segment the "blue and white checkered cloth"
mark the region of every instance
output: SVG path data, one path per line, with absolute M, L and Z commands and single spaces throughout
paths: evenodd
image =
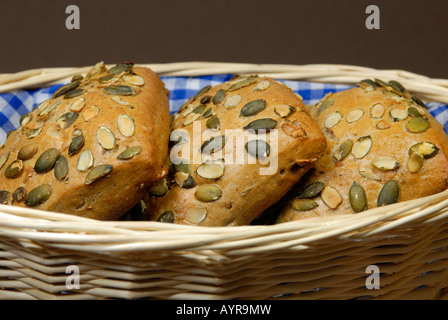
M 24 114 L 29 112 L 37 105 L 41 102 L 51 97 L 53 94 L 63 83 L 49 87 L 40 89 L 17 91 L 9 93 L 0 94 L 0 143 L 5 143 L 7 132 L 16 129 L 19 125 L 20 117 Z M 229 80 L 233 75 L 214 75 L 210 76 L 190 77 L 160 77 L 170 92 L 170 109 L 171 113 L 176 112 L 186 100 L 192 96 L 199 90 L 208 85 L 214 86 Z M 331 84 L 284 80 L 277 79 L 287 85 L 296 93 L 302 95 L 305 105 L 311 105 L 316 103 L 328 93 L 341 91 L 349 88 L 352 86 Z M 431 102 L 427 103 L 429 112 L 443 125 L 446 132 L 448 133 L 448 106 L 444 104 Z

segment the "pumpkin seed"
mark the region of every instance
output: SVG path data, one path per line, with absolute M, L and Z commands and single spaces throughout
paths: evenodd
M 386 171 L 393 170 L 400 166 L 400 163 L 395 159 L 391 157 L 385 156 L 381 157 L 380 157 L 373 160 L 372 163 L 375 167 L 381 170 Z
M 183 172 L 188 174 L 192 173 L 192 168 L 188 160 L 180 158 L 179 158 L 172 160 L 173 164 L 173 168 L 176 173 L 179 172 Z
M 390 114 L 390 116 L 394 122 L 400 121 L 405 119 L 408 117 L 408 113 L 407 110 L 401 109 L 392 109 L 389 114 Z
M 405 91 L 406 91 L 402 84 L 397 81 L 393 80 L 392 80 L 388 82 L 388 85 L 397 93 L 404 95 Z
M 193 113 L 201 115 L 204 111 L 205 109 L 205 105 L 202 104 L 198 106 L 192 110 L 192 114 Z
M 117 124 L 118 122 L 118 128 L 122 135 L 126 137 L 130 137 L 134 134 L 135 130 L 135 126 L 134 119 L 127 115 L 123 114 L 122 114 L 118 116 Z
M 419 172 L 423 165 L 424 161 L 424 156 L 421 154 L 417 152 L 412 152 L 409 157 L 408 160 L 407 165 L 408 169 L 411 173 L 415 173 Z
M 384 81 L 380 79 L 375 78 L 374 80 L 377 85 L 381 87 L 385 88 L 389 90 L 391 89 L 391 86 L 387 83 Z
M 365 192 L 362 186 L 358 184 L 354 181 L 351 187 L 350 186 L 349 195 L 349 201 L 352 208 L 356 213 L 358 213 L 365 210 L 367 206 L 367 200 Z
M 226 108 L 230 108 L 235 106 L 239 104 L 242 100 L 242 97 L 239 95 L 234 95 L 226 98 L 225 101 L 224 105 Z
M 119 98 L 121 97 L 116 96 L 112 96 L 111 99 L 112 100 L 117 103 L 124 106 L 133 106 L 130 103 L 121 99 Z
M 293 138 L 303 137 L 307 135 L 306 134 L 304 130 L 300 127 L 300 123 L 299 125 L 298 123 L 299 127 L 288 123 L 284 123 L 281 127 L 282 131 L 287 135 Z
M 13 179 L 19 176 L 23 171 L 23 164 L 22 160 L 16 159 L 18 160 L 14 160 L 5 170 L 5 177 L 11 179 Z
M 80 74 L 78 74 L 74 75 L 71 79 L 71 82 L 74 82 L 81 81 L 85 78 Z
M 202 115 L 201 118 L 206 118 L 210 117 L 213 113 L 213 109 L 212 108 L 208 108 Z
M 321 197 L 323 201 L 329 208 L 333 209 L 337 209 L 337 207 L 341 204 L 343 200 L 339 193 L 334 187 L 330 186 L 326 186 L 322 191 L 321 193 Z
M 23 186 L 18 188 L 13 192 L 12 196 L 13 200 L 15 200 L 17 202 L 21 202 L 24 198 L 26 194 L 25 186 L 24 188 Z
M 418 105 L 423 107 L 423 108 L 427 109 L 427 105 L 420 99 L 416 96 L 412 96 L 411 98 L 411 102 L 412 102 Z
M 264 80 L 260 82 L 255 86 L 254 91 L 255 92 L 266 90 L 270 85 L 270 82 L 268 80 Z
M 380 179 L 380 177 L 379 177 L 373 173 L 371 169 L 367 168 L 359 168 L 359 171 L 360 175 L 370 180 L 379 181 Z
M 31 120 L 32 119 L 32 115 L 29 113 L 25 113 L 27 114 L 22 115 L 19 122 L 21 126 L 24 126 L 28 124 Z
M 308 199 L 313 198 L 319 195 L 325 186 L 326 185 L 322 182 L 313 182 L 304 188 L 302 192 L 298 195 L 298 198 L 303 199 Z
M 222 194 L 222 193 L 221 189 L 217 186 L 213 185 L 203 185 L 196 189 L 195 196 L 199 201 L 206 202 L 211 202 L 216 201 L 221 198 Z
M 81 84 L 80 80 L 76 82 L 72 82 L 64 85 L 57 90 L 54 93 L 52 98 L 54 99 L 67 94 L 68 93 L 78 88 Z
M 174 213 L 171 211 L 164 211 L 156 220 L 157 222 L 172 223 L 174 222 L 174 217 L 175 219 Z
M 225 135 L 220 135 L 222 136 L 216 136 L 204 142 L 201 146 L 201 152 L 204 153 L 209 154 L 219 150 L 222 149 L 225 144 L 226 140 Z
M 130 85 L 141 86 L 142 86 L 146 83 L 145 82 L 144 78 L 138 75 L 132 73 L 128 73 L 122 77 L 125 82 Z
M 410 148 L 409 153 L 410 154 L 414 152 L 417 152 L 423 155 L 425 159 L 427 159 L 433 157 L 438 153 L 439 149 L 433 143 L 427 142 L 421 142 L 414 145 Z
M 250 154 L 255 157 L 260 158 L 264 158 L 269 156 L 270 152 L 270 146 L 266 141 L 262 140 L 252 140 L 248 142 L 247 142 L 245 146 L 245 148 L 249 154 Z
M 204 220 L 206 216 L 207 212 L 205 208 L 195 207 L 187 210 L 185 215 L 185 219 L 190 222 L 196 224 L 198 224 Z
M 85 185 L 89 185 L 101 178 L 105 176 L 111 172 L 113 167 L 112 165 L 99 165 L 95 167 L 87 174 L 87 175 L 85 179 Z
M 209 129 L 219 129 L 220 123 L 220 121 L 218 117 L 214 116 L 209 119 L 208 119 L 206 123 L 206 127 Z
M 131 96 L 136 94 L 136 92 L 132 87 L 125 85 L 111 85 L 109 86 L 104 88 L 104 90 L 107 94 L 116 95 L 127 96 Z
M 117 159 L 122 160 L 127 160 L 132 158 L 137 155 L 141 153 L 142 149 L 142 147 L 140 146 L 134 146 L 126 149 L 121 153 L 118 155 Z
M 361 109 L 357 109 L 352 111 L 347 115 L 347 121 L 348 123 L 352 123 L 357 121 L 364 115 L 364 111 Z
M 197 174 L 203 178 L 208 179 L 218 179 L 222 177 L 224 173 L 224 162 L 221 160 L 216 160 L 212 161 L 208 161 L 200 165 L 196 170 Z
M 33 144 L 29 144 L 24 146 L 19 150 L 18 154 L 17 159 L 24 161 L 28 160 L 34 157 L 34 156 L 37 152 L 38 148 L 37 145 Z
M 246 125 L 243 129 L 246 130 L 254 130 L 257 134 L 260 130 L 264 130 L 266 132 L 267 132 L 275 128 L 277 124 L 277 121 L 273 119 L 267 118 L 261 118 L 263 119 L 258 119 L 253 121 Z
M 424 116 L 424 112 L 420 111 L 417 107 L 411 106 L 410 105 L 407 109 L 408 114 L 409 114 L 413 117 L 420 117 Z
M 31 139 L 37 136 L 41 133 L 42 129 L 43 128 L 37 128 L 35 129 L 31 129 L 26 135 L 28 139 Z
M 96 106 L 92 106 L 85 110 L 83 114 L 85 121 L 88 121 L 97 116 L 98 116 L 100 109 Z
M 70 91 L 69 93 L 65 94 L 63 98 L 66 99 L 70 99 L 81 95 L 85 93 L 87 91 L 84 89 L 79 89 L 81 88 Z
M 383 104 L 379 103 L 373 105 L 370 111 L 370 114 L 372 118 L 377 119 L 381 118 L 384 115 L 385 111 L 385 107 Z
M 317 115 L 319 115 L 323 112 L 335 104 L 333 103 L 335 102 L 333 98 L 328 98 L 326 99 L 320 103 L 320 104 L 317 111 Z
M 381 120 L 376 124 L 376 128 L 380 130 L 382 130 L 390 128 L 390 126 L 386 121 L 382 120 Z
M 228 91 L 232 91 L 248 86 L 252 84 L 256 81 L 255 78 L 251 77 L 247 77 L 237 81 L 237 82 L 232 84 L 228 89 Z
M 79 115 L 77 112 L 68 112 L 63 115 L 57 120 L 57 124 L 63 129 L 65 129 L 75 122 Z
M 399 186 L 397 182 L 393 180 L 390 180 L 384 184 L 381 190 L 377 199 L 377 206 L 380 207 L 386 205 L 392 204 L 397 202 L 399 195 Z
M 204 104 L 208 104 L 210 102 L 211 98 L 211 96 L 210 95 L 206 95 L 204 96 L 200 99 L 200 103 L 206 105 Z
M 181 186 L 182 188 L 186 188 L 187 189 L 195 187 L 197 184 L 191 174 L 189 175 L 188 175 Z
M 77 153 L 80 151 L 84 144 L 85 140 L 83 135 L 78 135 L 80 136 L 75 136 L 69 146 L 68 155 L 72 155 Z
M 13 199 L 10 193 L 9 192 L 5 190 L 1 190 L 0 193 L 0 204 L 3 205 L 11 205 Z
M 182 116 L 186 116 L 191 113 L 194 107 L 194 105 L 192 104 L 185 104 L 185 105 L 181 107 L 179 111 Z
M 67 176 L 69 169 L 69 165 L 66 158 L 64 156 L 60 155 L 56 161 L 54 167 L 54 174 L 57 179 L 61 181 Z
M 306 211 L 311 210 L 317 207 L 318 205 L 314 200 L 310 199 L 305 199 L 295 198 L 292 202 L 291 204 L 293 209 L 299 211 Z
M 406 127 L 409 132 L 414 133 L 420 133 L 426 131 L 429 127 L 429 123 L 428 119 L 421 117 L 416 117 L 418 118 L 413 118 L 407 122 Z
M 338 124 L 342 118 L 342 114 L 340 112 L 336 111 L 327 116 L 326 121 L 325 119 L 324 126 L 327 128 L 331 128 Z
M 93 77 L 93 76 L 106 71 L 106 68 L 104 62 L 100 61 L 102 62 L 98 62 L 95 66 L 90 69 L 86 76 L 87 79 Z
M 47 172 L 52 169 L 55 163 L 59 156 L 59 151 L 55 148 L 50 148 L 41 154 L 37 160 L 35 164 L 34 168 L 37 173 L 42 173 Z
M 200 97 L 211 89 L 212 86 L 210 85 L 208 85 L 204 87 L 197 92 L 194 96 L 194 100 L 195 100 Z
M 7 152 L 3 155 L 0 157 L 0 169 L 2 169 L 4 165 L 5 165 L 8 160 L 10 155 L 10 151 Z
M 361 80 L 359 84 L 361 88 L 365 89 L 367 91 L 373 91 L 375 90 L 377 86 L 375 82 L 370 79 L 363 79 L 365 80 Z
M 342 143 L 340 145 L 336 150 L 333 155 L 334 159 L 337 161 L 341 161 L 345 159 L 351 152 L 353 147 L 353 143 L 351 139 L 347 139 Z
M 131 63 L 120 63 L 109 69 L 108 72 L 111 74 L 116 75 L 120 74 L 124 72 L 128 72 L 132 70 L 133 66 L 133 64 Z
M 35 206 L 45 203 L 49 198 L 51 195 L 51 186 L 47 184 L 43 184 L 33 189 L 25 196 L 24 201 L 25 205 L 32 207 Z
M 352 148 L 352 154 L 356 157 L 354 158 L 360 159 L 364 157 L 370 150 L 372 146 L 372 140 L 370 136 L 365 136 L 360 138 L 354 143 L 354 144 Z
M 222 103 L 224 100 L 226 96 L 226 91 L 223 89 L 219 89 L 221 90 L 218 90 L 212 100 L 212 103 L 216 105 Z
M 82 110 L 85 107 L 86 103 L 84 98 L 80 98 L 72 102 L 70 106 L 70 110 L 78 112 Z
M 93 165 L 93 161 L 94 161 L 92 152 L 90 150 L 86 149 L 80 155 L 78 159 L 77 165 L 77 169 L 80 171 L 84 171 L 82 172 L 89 170 Z
M 274 108 L 274 112 L 280 116 L 280 117 L 285 118 L 289 116 L 296 111 L 296 108 L 292 106 L 284 104 L 280 104 L 282 105 L 275 105 Z
M 118 80 L 118 78 L 111 74 L 104 76 L 98 79 L 99 82 L 104 83 L 113 82 L 117 80 Z
M 180 187 L 183 187 L 184 184 L 190 175 L 184 172 L 176 172 L 174 176 L 174 180 L 176 184 Z
M 104 127 L 99 127 L 96 132 L 96 138 L 99 144 L 105 149 L 109 150 L 115 148 L 115 137 L 114 135 L 108 128 Z
M 240 116 L 252 116 L 257 114 L 264 110 L 266 106 L 266 101 L 263 99 L 259 99 L 252 101 L 243 106 L 242 110 L 241 108 Z
M 166 178 L 163 178 L 149 193 L 155 196 L 161 196 L 165 195 L 168 191 L 169 190 L 169 186 L 167 181 Z
M 50 101 L 53 101 L 50 99 L 46 99 L 48 100 L 45 100 L 41 102 L 32 109 L 35 109 L 40 112 L 41 111 L 47 107 Z
M 186 120 L 181 124 L 184 126 L 186 126 L 190 124 L 196 120 L 200 118 L 201 114 L 195 113 L 190 113 L 186 118 Z
M 38 115 L 41 116 L 49 114 L 49 113 L 59 105 L 60 105 L 60 101 L 57 101 L 51 104 L 49 104 L 41 111 L 40 111 Z

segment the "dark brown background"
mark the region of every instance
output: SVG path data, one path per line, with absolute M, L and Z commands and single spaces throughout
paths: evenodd
M 137 63 L 162 63 L 188 61 L 205 61 L 292 64 L 328 63 L 358 65 L 383 69 L 402 69 L 433 77 L 448 78 L 447 62 L 448 44 L 448 0 L 442 0 L 275 0 L 173 0 L 155 1 L 121 0 L 14 0 L 1 0 L 0 35 L 0 73 L 15 72 L 32 68 L 51 67 L 86 66 L 101 60 L 111 64 L 125 60 L 132 60 Z M 65 8 L 71 4 L 78 5 L 81 13 L 81 30 L 67 30 L 65 26 L 66 15 Z M 381 14 L 381 30 L 366 30 L 366 7 L 371 4 L 379 6 Z

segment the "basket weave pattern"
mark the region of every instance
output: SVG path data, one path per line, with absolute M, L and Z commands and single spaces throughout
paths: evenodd
M 149 222 L 118 221 L 114 222 L 97 221 L 74 216 L 10 206 L 0 206 L 0 299 L 283 299 L 448 299 L 448 190 L 432 196 L 369 210 L 355 215 L 313 218 L 270 226 L 252 226 L 208 228 Z M 448 103 L 448 80 L 433 79 L 399 70 L 377 70 L 352 66 L 326 65 L 288 66 L 191 62 L 171 64 L 146 65 L 162 76 L 193 76 L 224 73 L 254 73 L 267 75 L 275 78 L 353 84 L 365 78 L 395 79 L 425 99 Z M 87 72 L 88 68 L 60 68 L 32 70 L 0 77 L 0 92 L 47 85 L 69 78 L 75 74 Z M 379 289 L 368 289 L 366 284 L 371 274 L 366 268 L 373 265 L 379 268 Z M 67 281 L 72 265 L 79 271 L 79 288 L 68 287 Z

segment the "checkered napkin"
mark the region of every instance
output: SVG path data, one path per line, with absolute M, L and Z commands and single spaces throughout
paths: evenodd
M 24 114 L 29 112 L 37 105 L 41 102 L 51 97 L 56 90 L 63 85 L 63 83 L 49 87 L 40 89 L 17 91 L 9 93 L 0 94 L 0 143 L 5 143 L 7 132 L 16 129 L 19 125 L 20 117 Z M 176 112 L 186 100 L 192 96 L 199 90 L 208 85 L 214 86 L 229 80 L 233 75 L 211 75 L 213 76 L 190 77 L 160 77 L 170 92 L 170 109 L 171 113 Z M 277 79 L 284 83 L 294 91 L 302 96 L 305 105 L 312 105 L 318 102 L 327 93 L 345 90 L 352 86 L 342 85 L 294 81 Z M 429 112 L 443 125 L 446 132 L 448 133 L 448 106 L 443 103 L 427 103 Z

